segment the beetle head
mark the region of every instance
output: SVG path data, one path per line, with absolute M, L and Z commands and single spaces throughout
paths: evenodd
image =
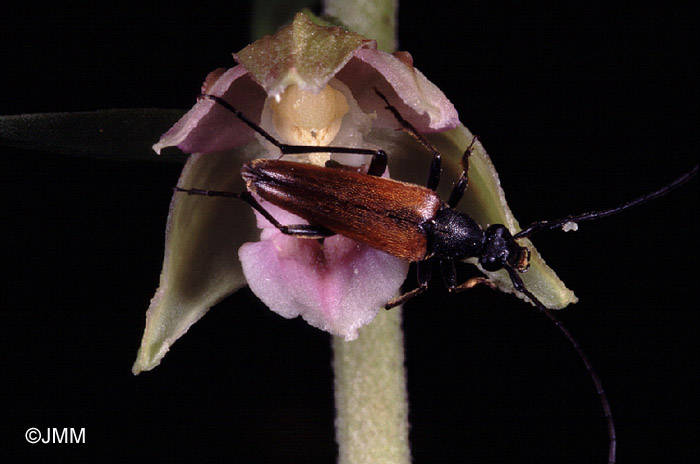
M 500 270 L 507 266 L 511 267 L 521 272 L 527 271 L 529 264 L 530 251 L 525 247 L 520 246 L 506 227 L 500 224 L 493 224 L 486 230 L 484 244 L 479 257 L 479 264 L 487 271 L 492 272 Z

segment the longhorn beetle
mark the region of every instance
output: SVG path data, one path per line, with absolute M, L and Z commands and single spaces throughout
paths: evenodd
M 339 234 L 411 262 L 416 262 L 418 287 L 387 302 L 385 309 L 396 307 L 428 289 L 432 261 L 438 261 L 444 281 L 450 291 L 461 291 L 479 284 L 493 285 L 484 277 L 474 277 L 458 285 L 456 280 L 455 261 L 475 257 L 483 269 L 492 272 L 505 269 L 515 289 L 525 295 L 537 309 L 552 321 L 570 342 L 588 371 L 600 399 L 607 425 L 609 440 L 608 463 L 615 463 L 616 434 L 610 406 L 601 382 L 590 361 L 572 335 L 553 313 L 526 288 L 519 275 L 529 268 L 530 251 L 516 242 L 538 232 L 561 227 L 566 224 L 594 220 L 616 214 L 664 195 L 698 175 L 698 166 L 662 188 L 615 207 L 553 220 L 537 221 L 513 235 L 503 224 L 492 224 L 485 230 L 469 216 L 455 209 L 467 189 L 470 154 L 476 141 L 476 136 L 461 158 L 463 172 L 454 185 L 448 201 L 442 202 L 435 192 L 439 183 L 441 170 L 441 156 L 437 149 L 392 106 L 384 95 L 375 89 L 402 128 L 433 155 L 426 187 L 380 177 L 387 166 L 387 155 L 383 150 L 325 146 L 300 146 L 281 143 L 222 98 L 214 95 L 200 95 L 224 107 L 280 150 L 282 155 L 322 152 L 329 153 L 348 153 L 373 156 L 366 174 L 349 170 L 271 159 L 257 159 L 243 165 L 241 172 L 248 189 L 241 193 L 175 187 L 175 191 L 198 195 L 238 198 L 248 203 L 284 234 L 307 239 L 320 239 Z M 282 225 L 260 205 L 252 193 L 308 221 L 310 224 Z

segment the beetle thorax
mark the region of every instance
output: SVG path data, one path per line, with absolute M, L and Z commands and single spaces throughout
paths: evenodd
M 484 240 L 484 231 L 475 221 L 468 216 L 444 205 L 438 212 L 431 222 L 428 233 L 429 239 L 429 251 L 440 257 L 456 259 L 464 259 L 478 256 L 483 246 Z

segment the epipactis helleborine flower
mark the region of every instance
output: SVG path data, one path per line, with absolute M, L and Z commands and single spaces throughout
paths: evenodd
M 148 309 L 145 333 L 133 372 L 155 368 L 172 344 L 215 303 L 247 283 L 255 294 L 272 310 L 287 318 L 301 316 L 310 324 L 351 341 L 358 336 L 358 329 L 372 320 L 381 306 L 398 293 L 409 269 L 406 262 L 338 235 L 320 241 L 299 239 L 284 235 L 258 215 L 257 221 L 262 233 L 246 226 L 253 211 L 241 201 L 179 194 L 173 196 L 166 232 L 166 250 L 160 286 Z M 425 159 L 426 153 L 416 142 L 407 143 L 398 123 L 375 92 L 377 88 L 403 116 L 423 134 L 453 130 L 459 122 L 456 110 L 443 93 L 412 65 L 411 56 L 404 52 L 390 54 L 377 50 L 375 42 L 343 29 L 317 26 L 299 13 L 291 25 L 244 48 L 234 56 L 239 65 L 228 70 L 216 70 L 207 77 L 201 92 L 220 96 L 284 144 L 380 148 L 387 150 L 396 172 L 415 163 L 408 158 Z M 203 98 L 153 146 L 158 153 L 163 147 L 176 146 L 191 155 L 178 183 L 179 187 L 240 192 L 245 188 L 240 177 L 240 165 L 249 159 L 281 156 L 279 150 L 219 104 Z M 481 157 L 482 175 L 496 180 L 494 190 L 506 217 L 501 222 L 515 226 L 490 163 L 480 147 L 473 159 Z M 281 224 L 299 224 L 305 221 L 264 201 L 263 205 Z M 367 164 L 368 156 L 332 154 L 333 159 L 347 165 Z M 444 140 L 458 146 L 459 156 L 471 139 L 462 125 L 460 133 Z M 332 156 L 321 152 L 311 155 L 296 155 L 302 161 L 322 164 Z M 569 302 L 576 298 L 561 285 L 559 300 Z M 424 166 L 418 178 L 426 176 Z

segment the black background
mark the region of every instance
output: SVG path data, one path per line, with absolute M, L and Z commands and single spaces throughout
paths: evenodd
M 329 335 L 270 313 L 245 289 L 214 308 L 179 341 L 156 370 L 134 377 L 130 371 L 143 330 L 145 310 L 158 282 L 169 197 L 181 168 L 178 164 L 102 161 L 2 148 L 3 278 L 0 333 L 0 411 L 2 455 L 23 456 L 23 461 L 122 462 L 334 462 L 335 454 Z M 629 2 L 594 2 L 575 8 L 545 1 L 519 7 L 507 2 L 475 2 L 457 9 L 443 2 L 403 2 L 400 17 L 401 48 L 412 52 L 416 66 L 447 93 L 464 123 L 481 137 L 498 170 L 512 209 L 522 223 L 616 204 L 668 182 L 698 161 L 698 7 L 663 3 L 663 7 L 630 6 Z M 699 454 L 694 430 L 698 415 L 698 277 L 698 180 L 671 195 L 625 215 L 583 225 L 577 234 L 547 233 L 535 238 L 539 250 L 582 301 L 558 313 L 589 355 L 606 387 L 617 423 L 620 462 L 695 462 Z M 594 389 L 574 351 L 553 326 L 520 300 L 485 289 L 448 296 L 437 279 L 432 291 L 405 307 L 412 450 L 416 462 L 530 462 L 603 463 L 607 450 L 605 425 Z M 233 64 L 230 54 L 248 43 L 249 4 L 109 7 L 85 2 L 54 2 L 3 15 L 0 114 L 143 107 L 188 108 L 208 71 Z M 88 441 L 83 445 L 28 445 L 23 438 L 28 427 L 85 427 Z

